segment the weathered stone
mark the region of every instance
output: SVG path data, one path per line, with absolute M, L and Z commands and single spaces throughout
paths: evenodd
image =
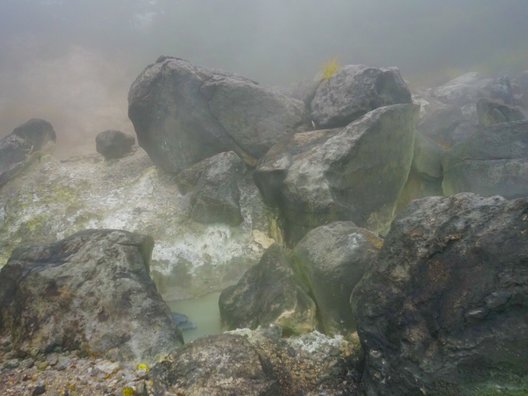
M 499 123 L 525 120 L 525 117 L 520 109 L 487 99 L 480 99 L 477 103 L 477 113 L 480 125 L 486 127 Z
M 117 130 L 107 130 L 100 133 L 96 136 L 96 150 L 106 158 L 104 159 L 119 159 L 130 153 L 135 142 L 135 138 L 132 136 Z
M 469 104 L 475 105 L 480 98 L 486 98 L 495 100 L 507 104 L 513 104 L 513 93 L 510 80 L 506 77 L 492 78 L 486 78 L 475 72 L 469 72 L 458 77 L 442 85 L 431 90 L 431 95 L 444 103 L 462 107 Z
M 155 394 L 216 395 L 301 395 L 314 396 L 323 394 L 334 395 L 343 395 L 356 394 L 359 371 L 354 363 L 359 363 L 360 350 L 359 341 L 347 341 L 343 336 L 329 337 L 316 331 L 296 337 L 282 337 L 280 329 L 271 326 L 255 330 L 243 329 L 196 340 L 188 344 L 181 350 L 168 356 L 152 368 L 150 376 L 154 384 Z
M 218 222 L 233 225 L 238 225 L 243 221 L 240 209 L 240 193 L 238 183 L 243 177 L 245 166 L 241 159 L 233 152 L 227 152 L 218 154 L 202 161 L 179 173 L 178 178 L 180 187 L 184 190 L 191 191 L 191 217 L 195 220 L 202 223 L 214 223 Z
M 312 119 L 317 128 L 330 128 L 343 127 L 372 110 L 376 108 L 395 104 L 412 103 L 410 91 L 401 76 L 397 68 L 377 68 L 360 65 L 346 65 L 333 76 L 321 82 L 317 88 L 310 105 Z
M 247 341 L 245 337 L 234 335 L 225 334 L 198 339 L 184 346 L 177 354 L 173 355 L 159 363 L 152 369 L 150 374 L 154 381 L 156 394 L 167 394 L 212 395 L 233 395 L 238 394 L 259 396 L 264 395 L 272 396 L 281 394 L 278 381 L 267 358 Z
M 488 394 L 497 386 L 504 390 L 524 389 L 528 362 L 528 274 L 525 266 L 528 261 L 528 203 L 526 199 L 508 201 L 501 197 L 484 198 L 471 194 L 460 194 L 450 197 L 432 197 L 414 201 L 393 223 L 377 261 L 366 273 L 352 294 L 351 302 L 358 319 L 358 330 L 365 353 L 365 368 L 362 379 L 363 389 L 367 395 L 474 394 Z
M 470 138 L 454 147 L 448 154 L 444 160 L 444 169 L 443 190 L 446 196 L 460 192 L 472 192 L 486 196 L 498 194 L 510 198 L 521 197 L 528 194 L 528 121 L 497 124 L 487 128 L 482 127 Z
M 355 329 L 355 320 L 352 314 L 349 301 L 352 291 L 363 275 L 365 271 L 375 259 L 383 243 L 383 240 L 367 230 L 357 227 L 351 222 L 336 222 L 328 225 L 319 227 L 311 231 L 298 243 L 293 252 L 293 258 L 305 277 L 312 295 L 316 302 L 320 324 L 325 333 L 346 332 Z
M 133 123 L 137 134 L 139 145 L 145 149 L 156 164 L 167 171 L 178 172 L 193 164 L 218 153 L 231 150 L 236 152 L 247 162 L 252 164 L 276 142 L 294 133 L 304 122 L 304 107 L 301 101 L 272 92 L 245 78 L 230 74 L 218 72 L 195 66 L 181 59 L 162 56 L 156 63 L 146 68 L 132 85 L 129 94 L 129 116 Z
M 45 147 L 48 142 L 54 142 L 56 139 L 55 131 L 49 122 L 39 119 L 31 119 L 15 129 L 8 135 L 0 140 L 0 187 L 5 184 L 31 163 L 31 160 L 37 156 L 37 152 Z
M 12 132 L 12 134 L 22 139 L 25 143 L 31 147 L 31 151 L 41 150 L 48 142 L 56 142 L 56 134 L 50 122 L 40 119 L 30 119 L 29 121 L 15 128 Z
M 219 301 L 220 313 L 223 321 L 230 329 L 247 327 L 254 328 L 271 324 L 275 324 L 282 328 L 284 334 L 297 334 L 312 331 L 316 325 L 316 307 L 314 302 L 303 288 L 284 249 L 274 243 L 264 254 L 260 262 L 248 270 L 237 284 L 222 291 Z
M 405 104 L 384 107 L 374 110 L 341 130 L 327 130 L 298 133 L 287 142 L 274 146 L 258 164 L 255 174 L 255 180 L 266 202 L 270 205 L 279 208 L 284 224 L 286 240 L 293 245 L 313 228 L 333 221 L 352 220 L 358 225 L 375 232 L 383 232 L 391 222 L 397 199 L 407 179 L 412 161 L 414 145 L 414 124 L 417 106 Z
M 17 248 L 0 272 L 0 332 L 12 334 L 14 347 L 25 353 L 48 353 L 58 347 L 64 350 L 80 350 L 90 354 L 127 360 L 140 359 L 152 359 L 156 354 L 169 351 L 181 345 L 182 337 L 171 316 L 169 308 L 162 300 L 148 274 L 153 241 L 150 237 L 116 230 L 87 230 L 50 245 Z

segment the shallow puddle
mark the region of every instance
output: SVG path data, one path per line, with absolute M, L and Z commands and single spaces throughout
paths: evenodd
M 196 328 L 182 331 L 186 343 L 200 337 L 221 333 L 223 331 L 222 327 L 218 305 L 219 292 L 211 293 L 199 298 L 169 302 L 168 303 L 172 311 L 186 315 Z

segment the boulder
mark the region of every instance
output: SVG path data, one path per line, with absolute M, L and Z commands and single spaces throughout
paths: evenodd
M 179 351 L 168 356 L 154 366 L 149 373 L 153 383 L 154 394 L 209 395 L 301 395 L 313 396 L 323 394 L 334 395 L 356 394 L 359 371 L 353 364 L 358 361 L 360 347 L 355 339 L 349 342 L 342 337 L 329 337 L 316 331 L 296 337 L 281 337 L 280 329 L 272 326 L 255 330 L 243 329 L 195 340 L 185 346 Z
M 253 329 L 262 326 L 274 324 L 280 327 L 285 334 L 298 334 L 314 330 L 316 323 L 316 307 L 314 302 L 301 284 L 289 258 L 284 249 L 275 243 L 266 250 L 259 263 L 247 271 L 236 285 L 223 290 L 219 299 L 220 314 L 223 322 L 231 329 L 248 327 Z
M 157 364 L 151 371 L 150 376 L 154 379 L 155 394 L 221 395 L 233 395 L 237 394 L 250 395 L 280 395 L 280 389 L 278 381 L 273 372 L 269 359 L 253 346 L 242 336 L 224 334 L 201 338 L 186 345 L 176 354 Z
M 392 220 L 396 201 L 407 179 L 412 161 L 414 145 L 414 124 L 418 106 L 402 104 L 379 108 L 368 113 L 358 120 L 339 130 L 322 130 L 295 134 L 289 141 L 274 146 L 258 164 L 254 178 L 265 200 L 269 205 L 279 208 L 283 220 L 286 241 L 292 245 L 299 241 L 310 229 L 335 221 L 349 220 L 374 232 L 384 232 Z
M 240 194 L 238 183 L 243 177 L 245 169 L 244 162 L 232 151 L 219 154 L 201 161 L 179 173 L 178 178 L 178 184 L 182 190 L 191 192 L 191 217 L 196 221 L 203 223 L 225 223 L 231 225 L 238 225 L 243 221 L 240 208 Z
M 398 68 L 377 68 L 360 65 L 346 65 L 331 77 L 322 81 L 317 88 L 310 104 L 312 120 L 318 128 L 330 128 L 343 127 L 372 110 L 376 108 L 395 104 L 412 103 L 410 91 L 401 76 Z
M 19 126 L 12 131 L 12 134 L 22 139 L 25 143 L 31 147 L 31 151 L 41 150 L 48 142 L 56 142 L 56 134 L 50 122 L 44 120 L 35 118 L 30 120 Z
M 377 261 L 370 267 L 352 294 L 351 302 L 358 319 L 358 331 L 365 354 L 362 388 L 367 395 L 432 395 L 492 394 L 522 389 L 522 381 L 526 381 L 526 368 L 528 364 L 528 280 L 526 265 L 528 258 L 528 199 L 509 201 L 497 196 L 488 198 L 466 193 L 448 197 L 431 197 L 414 201 L 394 221 Z
M 30 164 L 32 159 L 36 158 L 35 154 L 44 149 L 48 142 L 55 142 L 56 138 L 55 132 L 51 124 L 45 120 L 37 119 L 31 119 L 15 129 L 8 135 L 0 140 L 0 188 L 10 180 L 21 170 Z
M 443 189 L 446 196 L 460 192 L 472 192 L 486 196 L 498 194 L 510 198 L 526 196 L 528 192 L 528 121 L 497 124 L 487 128 L 482 127 L 469 139 L 453 147 L 444 160 L 443 166 L 444 170 Z
M 301 101 L 284 96 L 262 87 L 253 81 L 239 76 L 201 68 L 181 59 L 169 57 L 160 57 L 156 63 L 146 68 L 131 86 L 129 94 L 129 116 L 134 125 L 140 146 L 144 148 L 155 163 L 165 170 L 176 173 L 199 161 L 225 151 L 234 151 L 250 164 L 254 164 L 256 159 L 263 155 L 274 143 L 292 134 L 304 124 L 304 106 Z
M 479 124 L 486 127 L 499 123 L 516 121 L 520 121 L 525 119 L 523 112 L 518 108 L 487 99 L 480 99 L 477 103 L 477 112 Z
M 508 77 L 486 78 L 475 72 L 469 72 L 458 77 L 430 91 L 431 96 L 441 101 L 441 102 L 455 106 L 463 107 L 469 104 L 475 105 L 478 100 L 482 98 L 488 98 L 506 104 L 513 104 L 514 98 L 511 83 Z
M 107 130 L 100 133 L 96 136 L 96 148 L 97 152 L 103 155 L 107 160 L 112 159 L 119 159 L 130 153 L 135 142 L 135 138 L 132 136 L 117 130 Z
M 382 239 L 367 230 L 357 227 L 351 222 L 335 222 L 328 225 L 319 227 L 311 231 L 298 243 L 293 252 L 293 258 L 303 273 L 312 295 L 316 302 L 320 326 L 326 334 L 345 332 L 355 329 L 355 320 L 351 311 L 349 301 L 352 291 L 363 275 L 365 271 L 375 259 L 383 243 Z
M 8 332 L 12 335 L 14 346 L 20 353 L 28 354 L 49 353 L 56 349 L 65 350 L 80 350 L 87 354 L 125 360 L 150 360 L 160 353 L 169 351 L 182 344 L 181 334 L 172 318 L 169 308 L 161 298 L 149 276 L 149 263 L 154 241 L 150 237 L 118 230 L 87 230 L 75 234 L 61 241 L 47 245 L 17 248 L 0 272 L 0 333 Z

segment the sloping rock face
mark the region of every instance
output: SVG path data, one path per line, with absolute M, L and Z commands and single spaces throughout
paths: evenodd
M 166 301 L 192 298 L 221 290 L 237 282 L 245 270 L 258 262 L 264 251 L 272 242 L 268 235 L 271 228 L 270 211 L 263 202 L 250 174 L 242 174 L 238 180 L 240 195 L 239 203 L 243 221 L 235 227 L 224 223 L 204 224 L 193 220 L 190 196 L 179 189 L 174 176 L 157 169 L 144 151 L 140 149 L 120 160 L 104 161 L 102 156 L 96 154 L 60 160 L 47 154 L 35 161 L 2 187 L 0 194 L 0 266 L 4 265 L 18 244 L 42 244 L 54 242 L 83 229 L 122 229 L 151 235 L 156 241 L 152 255 L 151 274 Z
M 153 359 L 157 354 L 169 351 L 182 344 L 182 337 L 171 316 L 169 308 L 161 298 L 149 276 L 149 263 L 154 241 L 150 237 L 118 230 L 88 230 L 74 235 L 54 244 L 16 249 L 0 273 L 0 331 L 11 333 L 15 348 L 27 354 L 48 353 L 58 347 L 62 350 L 80 350 L 89 354 L 126 360 Z
M 222 291 L 219 301 L 220 313 L 223 321 L 230 329 L 247 327 L 252 328 L 274 324 L 282 328 L 285 334 L 296 334 L 308 332 L 316 328 L 316 308 L 315 304 L 301 284 L 294 270 L 286 251 L 275 243 L 264 254 L 260 262 L 248 270 L 237 284 Z
M 120 131 L 116 130 L 107 130 L 100 133 L 96 136 L 96 150 L 106 158 L 104 159 L 114 159 L 123 157 L 132 151 L 132 148 L 135 143 L 135 138 Z
M 240 193 L 238 183 L 243 177 L 245 166 L 242 160 L 233 152 L 227 152 L 218 154 L 202 161 L 180 172 L 178 176 L 179 186 L 184 190 L 191 191 L 191 217 L 196 221 L 207 224 L 220 222 L 236 226 L 243 221 L 240 206 Z
M 316 301 L 320 325 L 326 334 L 333 333 L 341 333 L 355 329 L 355 321 L 351 311 L 349 301 L 352 291 L 363 275 L 366 270 L 374 261 L 383 243 L 383 240 L 367 230 L 357 227 L 351 222 L 336 222 L 328 225 L 319 227 L 311 231 L 298 243 L 293 252 L 293 258 L 297 265 L 305 276 L 312 296 Z
M 470 138 L 454 147 L 445 158 L 443 166 L 444 170 L 443 189 L 446 194 L 453 194 L 459 192 L 472 192 L 486 196 L 498 194 L 510 198 L 522 197 L 528 195 L 528 120 L 518 122 L 495 124 L 488 128 L 481 128 Z
M 395 104 L 412 103 L 410 91 L 401 76 L 397 68 L 377 68 L 360 65 L 347 65 L 330 78 L 322 81 L 317 88 L 310 104 L 311 112 L 311 117 L 317 128 L 331 128 L 342 127 L 359 118 L 370 111 L 376 108 Z
M 417 108 L 413 105 L 405 104 L 378 108 L 340 130 L 327 130 L 307 132 L 296 134 L 287 142 L 274 146 L 258 164 L 255 174 L 255 180 L 266 202 L 271 206 L 278 207 L 282 217 L 287 242 L 293 245 L 311 229 L 337 220 L 349 220 L 374 232 L 384 231 L 392 220 L 396 201 L 407 179 L 412 161 L 414 145 L 414 125 Z
M 522 388 L 528 364 L 528 271 L 528 201 L 524 199 L 508 201 L 501 197 L 484 198 L 468 193 L 445 198 L 433 197 L 415 201 L 394 221 L 376 264 L 365 275 L 352 294 L 351 302 L 358 318 L 358 331 L 365 353 L 365 367 L 362 383 L 367 395 L 430 395 L 491 394 L 493 389 L 514 390 Z
M 48 142 L 55 142 L 56 138 L 55 132 L 51 124 L 45 120 L 37 119 L 31 119 L 15 129 L 8 135 L 0 140 L 0 186 L 4 185 L 15 176 L 18 172 L 31 163 L 31 159 L 34 158 L 34 154 L 43 149 Z
M 132 85 L 129 94 L 129 116 L 134 125 L 140 146 L 144 148 L 155 163 L 162 168 L 171 172 L 178 172 L 193 164 L 218 153 L 233 150 L 249 163 L 254 164 L 255 158 L 259 158 L 276 142 L 292 134 L 304 124 L 304 106 L 301 101 L 278 94 L 264 88 L 252 81 L 238 76 L 205 69 L 178 58 L 162 57 L 142 73 Z

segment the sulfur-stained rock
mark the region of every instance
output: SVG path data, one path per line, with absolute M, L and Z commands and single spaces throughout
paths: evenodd
M 289 141 L 275 145 L 258 164 L 254 178 L 265 200 L 270 206 L 277 207 L 282 217 L 287 242 L 293 246 L 310 230 L 333 221 L 350 220 L 360 226 L 375 232 L 384 232 L 392 220 L 396 203 L 410 171 L 414 147 L 415 118 L 417 114 L 417 106 L 405 104 L 377 108 L 343 129 L 314 131 L 295 134 Z

